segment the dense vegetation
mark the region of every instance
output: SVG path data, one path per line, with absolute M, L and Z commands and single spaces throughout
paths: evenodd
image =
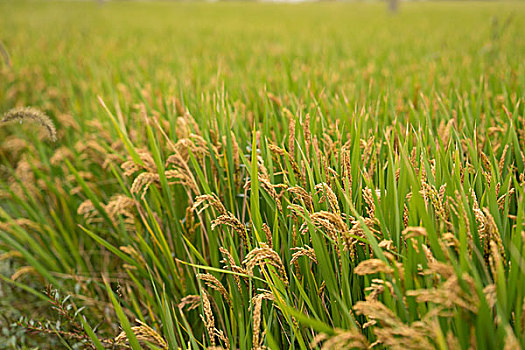
M 207 348 L 248 349 L 362 348 L 423 349 L 517 349 L 525 344 L 525 174 L 525 59 L 525 3 L 404 3 L 399 14 L 389 15 L 382 4 L 318 3 L 300 4 L 85 3 L 0 1 L 0 274 L 0 348 L 113 348 L 190 349 Z

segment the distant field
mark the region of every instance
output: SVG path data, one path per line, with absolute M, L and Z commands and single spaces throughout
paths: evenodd
M 0 170 L 0 349 L 114 348 L 151 349 L 357 349 L 516 349 L 525 346 L 525 36 L 525 2 L 469 2 L 401 3 L 399 14 L 388 14 L 385 3 L 324 3 L 278 4 L 267 3 L 71 2 L 0 1 Z

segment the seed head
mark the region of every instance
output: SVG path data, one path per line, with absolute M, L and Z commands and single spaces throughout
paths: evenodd
M 229 305 L 231 308 L 232 306 L 232 302 L 230 297 L 227 291 L 221 282 L 214 276 L 210 274 L 204 273 L 206 274 L 198 274 L 196 277 L 202 281 L 209 287 L 213 289 L 218 291 L 223 297 Z
M 288 280 L 285 268 L 278 254 L 265 243 L 260 243 L 260 248 L 255 248 L 251 251 L 248 254 L 243 262 L 245 264 L 247 272 L 251 275 L 253 274 L 253 268 L 258 264 L 261 266 L 265 264 L 268 264 L 273 266 L 279 271 L 279 275 L 282 281 L 288 286 Z
M 138 341 L 145 344 L 149 343 L 166 350 L 168 349 L 167 343 L 159 333 L 149 326 L 143 322 L 137 319 L 136 322 L 139 323 L 139 326 L 131 327 L 131 329 Z M 122 346 L 127 346 L 129 343 L 128 337 L 123 330 L 115 339 L 115 343 Z
M 354 270 L 355 273 L 359 275 L 365 275 L 379 273 L 384 273 L 389 274 L 393 273 L 393 269 L 389 266 L 383 261 L 379 259 L 369 259 L 361 262 Z
M 57 134 L 55 126 L 52 120 L 45 114 L 39 110 L 35 108 L 29 107 L 25 107 L 21 108 L 15 108 L 10 110 L 6 113 L 4 115 L 0 121 L 0 123 L 6 123 L 14 121 L 18 121 L 21 123 L 26 120 L 37 123 L 45 127 L 51 140 L 55 142 L 57 138 Z
M 300 257 L 305 256 L 312 260 L 313 262 L 317 263 L 317 257 L 316 257 L 314 249 L 310 247 L 307 245 L 303 246 L 305 247 L 299 247 L 291 248 L 291 250 L 295 250 L 296 252 L 292 254 L 292 259 L 290 260 L 290 264 L 294 264 Z
M 189 295 L 183 298 L 182 298 L 178 305 L 177 305 L 180 310 L 181 308 L 181 310 L 187 306 L 187 311 L 195 309 L 199 307 L 201 302 L 201 297 L 198 295 Z

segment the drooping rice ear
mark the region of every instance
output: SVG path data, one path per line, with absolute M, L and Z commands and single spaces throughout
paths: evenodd
M 24 107 L 20 108 L 16 108 L 12 109 L 5 113 L 0 121 L 0 123 L 7 123 L 17 121 L 21 123 L 25 121 L 29 121 L 37 123 L 45 127 L 51 140 L 55 142 L 57 138 L 57 133 L 56 128 L 53 121 L 44 113 L 36 108 L 28 107 Z

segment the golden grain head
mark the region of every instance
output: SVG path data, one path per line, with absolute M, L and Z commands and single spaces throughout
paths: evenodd
M 273 248 L 273 240 L 272 233 L 270 229 L 266 223 L 263 223 L 262 228 L 263 232 L 264 232 L 266 237 L 267 243 L 272 250 Z
M 158 174 L 149 172 L 143 172 L 136 177 L 132 184 L 131 189 L 131 194 L 141 194 L 141 197 L 144 201 L 148 188 L 154 183 L 159 182 L 160 178 Z
M 335 213 L 340 213 L 341 211 L 339 206 L 337 197 L 331 187 L 326 183 L 320 183 L 315 186 L 316 194 L 321 196 L 320 197 L 320 202 L 322 203 L 326 201 L 328 204 L 330 209 Z
M 458 307 L 471 312 L 476 313 L 478 309 L 479 301 L 476 291 L 475 283 L 472 278 L 466 274 L 461 275 L 462 280 L 461 284 L 456 275 L 453 275 L 446 280 L 443 284 L 436 288 L 431 288 L 406 291 L 406 296 L 414 296 L 419 303 L 432 303 L 450 310 L 453 307 Z M 468 289 L 464 289 L 463 285 L 467 285 Z
M 225 269 L 229 266 L 232 271 L 238 273 L 246 274 L 245 270 L 239 266 L 237 266 L 235 261 L 233 257 L 229 251 L 222 247 L 218 248 L 225 258 L 220 262 L 226 264 Z M 240 281 L 240 277 L 236 274 L 234 274 L 233 277 L 237 286 L 240 292 L 242 290 Z
M 199 214 L 206 209 L 211 206 L 221 215 L 227 215 L 228 212 L 222 203 L 219 199 L 216 194 L 212 193 L 213 194 L 207 194 L 195 197 L 194 203 L 191 210 L 197 210 L 199 206 L 203 206 L 196 212 Z
M 12 274 L 11 279 L 13 281 L 15 281 L 21 277 L 28 274 L 33 274 L 38 275 L 38 273 L 36 269 L 32 266 L 23 266 L 19 268 Z
M 198 308 L 201 304 L 201 296 L 197 295 L 189 295 L 182 298 L 177 306 L 180 310 L 181 309 L 187 308 L 188 311 L 191 310 Z
M 96 209 L 91 200 L 87 200 L 83 202 L 82 202 L 77 209 L 77 214 L 82 216 L 89 222 L 93 220 L 93 219 L 96 215 Z
M 406 227 L 406 229 L 402 231 L 402 234 L 406 240 L 417 237 L 427 237 L 427 233 L 425 228 L 423 227 Z
M 203 305 L 204 316 L 200 315 L 203 320 L 209 336 L 211 345 L 214 346 L 216 345 L 215 336 L 215 319 L 212 310 L 211 304 L 208 295 L 206 291 L 202 291 L 202 296 L 201 298 Z
M 3 115 L 2 119 L 0 119 L 0 123 L 6 123 L 18 121 L 21 125 L 25 121 L 35 122 L 43 126 L 47 131 L 48 135 L 53 142 L 55 142 L 57 138 L 57 133 L 56 128 L 53 121 L 44 113 L 36 108 L 28 107 L 24 107 L 20 108 L 15 108 L 10 110 Z
M 19 258 L 23 257 L 22 253 L 19 253 L 21 252 L 14 250 L 13 250 L 0 254 L 0 261 L 7 260 L 15 258 Z
M 259 335 L 260 335 L 261 312 L 261 311 L 263 296 L 262 294 L 259 294 L 252 299 L 252 305 L 253 315 L 252 319 L 253 327 L 253 337 L 252 341 L 254 348 L 258 348 L 260 345 Z
M 262 188 L 273 198 L 278 210 L 282 213 L 282 205 L 280 201 L 281 195 L 277 193 L 276 188 L 284 188 L 288 187 L 284 184 L 279 184 L 275 185 L 271 183 L 269 179 L 267 174 L 263 174 L 259 173 L 258 175 L 258 179 L 260 187 Z M 248 180 L 245 184 L 244 188 L 246 189 L 250 188 L 251 180 Z M 261 169 L 259 166 L 259 170 Z
M 292 259 L 290 260 L 290 264 L 294 264 L 300 257 L 305 256 L 307 257 L 317 264 L 317 257 L 316 257 L 314 249 L 310 247 L 307 245 L 303 246 L 305 247 L 299 247 L 291 248 L 291 250 L 295 250 L 296 252 L 292 254 Z
M 358 329 L 346 330 L 336 329 L 334 334 L 331 337 L 323 333 L 316 336 L 310 344 L 310 348 L 313 349 L 317 348 L 322 341 L 321 350 L 353 349 L 369 349 L 370 346 L 366 338 Z
M 261 266 L 267 264 L 273 266 L 278 270 L 281 280 L 288 286 L 288 280 L 285 267 L 284 266 L 279 255 L 265 243 L 260 243 L 260 248 L 255 248 L 249 252 L 243 262 L 245 265 L 246 269 L 249 274 L 253 274 L 253 270 L 255 265 L 259 264 Z
M 219 292 L 223 297 L 231 308 L 232 306 L 232 302 L 230 297 L 227 291 L 221 282 L 214 276 L 210 274 L 206 273 L 202 274 L 197 274 L 196 277 L 200 280 L 204 282 L 209 287 Z
M 483 293 L 485 297 L 487 303 L 491 308 L 495 306 L 497 299 L 497 289 L 495 285 L 493 284 L 489 284 L 483 289 Z
M 379 259 L 369 259 L 361 262 L 354 270 L 355 273 L 359 275 L 365 275 L 379 273 L 383 273 L 390 274 L 394 272 L 393 268 L 389 266 L 383 261 Z
M 379 243 L 379 247 L 385 250 L 395 250 L 395 248 L 394 244 L 392 240 L 383 240 Z
M 169 156 L 166 160 L 165 164 L 165 168 L 170 168 L 168 167 L 172 166 L 176 168 L 185 168 L 189 165 L 187 165 L 187 161 L 183 158 L 179 152 L 175 150 L 175 153 Z
M 362 192 L 363 192 L 363 198 L 365 202 L 367 205 L 367 214 L 369 218 L 374 218 L 375 216 L 375 210 L 376 210 L 372 192 L 371 188 L 365 187 Z
M 283 111 L 288 117 L 289 123 L 288 138 L 288 143 L 289 153 L 292 155 L 296 154 L 295 153 L 295 141 L 296 143 L 295 135 L 296 131 L 295 130 L 296 120 L 292 113 L 286 108 L 284 108 Z
M 295 186 L 293 187 L 288 187 L 287 191 L 293 194 L 298 199 L 303 201 L 309 210 L 313 210 L 313 202 L 312 195 L 306 191 L 306 190 L 299 186 Z
M 168 350 L 168 344 L 160 334 L 152 328 L 143 322 L 137 319 L 136 322 L 140 324 L 137 326 L 131 327 L 131 329 L 136 338 L 141 344 L 145 345 L 150 344 L 163 349 Z M 129 341 L 126 333 L 123 330 L 114 340 L 116 345 L 125 346 L 129 345 Z
M 505 342 L 504 349 L 502 350 L 511 350 L 518 349 L 522 348 L 521 344 L 519 340 L 516 336 L 513 329 L 510 325 L 506 325 L 505 328 Z

